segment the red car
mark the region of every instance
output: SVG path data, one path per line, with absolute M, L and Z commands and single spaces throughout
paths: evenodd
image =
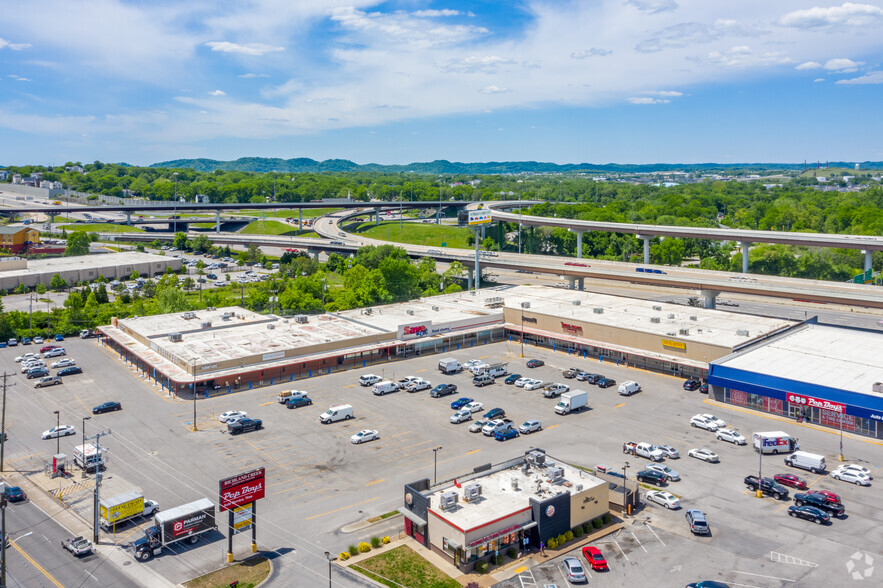
M 55 349 L 59 347 L 58 345 L 47 345 L 45 346 L 40 348 L 40 353 L 44 353 L 50 350 Z
M 584 556 L 593 570 L 598 571 L 608 570 L 608 565 L 600 550 L 592 546 L 585 546 L 582 550 Z
M 591 267 L 587 264 L 574 262 L 566 262 L 565 265 L 570 266 L 589 267 Z
M 807 482 L 798 476 L 791 474 L 776 474 L 773 479 L 778 483 L 787 486 L 802 490 L 804 490 L 808 488 Z
M 835 493 L 829 491 L 821 490 L 811 490 L 806 493 L 809 494 L 818 494 L 823 495 L 827 498 L 828 502 L 835 503 L 841 503 L 840 497 Z

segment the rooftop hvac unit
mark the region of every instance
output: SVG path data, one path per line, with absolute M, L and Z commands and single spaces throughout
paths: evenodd
M 182 341 L 182 334 L 178 332 L 174 332 L 176 333 L 171 333 L 167 336 L 171 342 L 178 342 Z
M 304 324 L 308 323 L 308 317 L 307 315 L 299 314 L 300 315 L 295 315 L 294 318 L 295 322 L 299 324 Z
M 221 315 L 222 320 L 229 320 L 233 317 L 233 313 L 227 312 L 226 312 Z
M 593 313 L 596 314 L 603 314 L 604 310 L 603 308 L 597 307 L 595 308 L 593 308 Z
M 511 477 L 511 486 L 512 490 L 519 490 L 519 483 L 518 478 L 513 477 L 512 479 Z
M 182 316 L 182 318 L 188 320 L 192 319 L 196 317 L 196 314 L 194 312 L 188 311 L 189 312 L 185 312 Z
M 409 315 L 414 315 L 414 311 L 410 309 L 409 309 L 405 312 Z
M 504 305 L 504 301 L 503 297 L 496 296 L 498 297 L 489 297 L 484 300 L 485 306 L 490 307 L 500 307 Z
M 553 467 L 548 470 L 548 475 L 551 482 L 555 482 L 563 479 L 564 475 L 563 468 L 559 467 Z
M 578 493 L 582 491 L 584 487 L 583 488 L 583 484 L 576 484 L 575 489 L 576 492 Z
M 667 332 L 666 335 L 669 336 L 674 336 L 677 334 L 674 332 Z
M 651 323 L 659 324 L 661 321 L 660 317 L 651 317 Z
M 439 311 L 439 307 L 437 306 L 432 306 L 432 310 L 435 311 Z
M 688 328 L 683 328 L 679 330 L 679 334 L 687 336 L 690 335 L 690 329 Z
M 573 300 L 572 303 L 572 305 L 576 306 L 580 306 L 581 305 L 581 301 L 579 300 Z
M 267 329 L 269 330 L 273 330 L 275 329 L 275 325 L 273 324 L 267 324 Z
M 528 301 L 524 301 L 526 302 L 521 302 L 520 306 L 524 309 L 529 309 L 530 307 L 530 302 Z
M 671 313 L 667 315 L 668 320 L 669 319 L 674 319 L 675 317 L 676 316 L 672 313 Z
M 698 321 L 697 316 L 693 315 L 692 314 L 689 318 L 689 320 L 694 321 Z
M 749 335 L 749 331 L 747 330 L 741 329 L 736 331 L 737 336 L 743 336 L 748 337 Z
M 464 500 L 468 502 L 473 502 L 478 500 L 481 496 L 481 492 L 482 488 L 480 483 L 475 482 L 467 485 L 463 487 L 464 493 Z
M 651 308 L 656 311 L 661 311 L 662 309 L 662 307 L 658 305 L 655 305 Z
M 207 329 L 212 327 L 212 325 L 211 321 L 204 321 L 202 322 L 201 323 L 201 328 Z
M 457 504 L 458 500 L 458 494 L 454 491 L 448 491 L 440 494 L 440 506 L 442 510 L 446 511 L 454 508 Z
M 877 382 L 872 385 L 872 391 L 876 393 L 883 393 L 883 382 Z
M 535 451 L 531 451 L 529 455 L 530 461 L 536 465 L 543 465 L 545 462 L 545 455 L 543 452 Z

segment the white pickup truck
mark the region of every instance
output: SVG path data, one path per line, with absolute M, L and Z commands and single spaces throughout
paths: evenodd
M 644 442 L 636 443 L 632 442 L 628 442 L 623 445 L 624 453 L 646 458 L 660 463 L 665 457 L 664 452 L 652 444 Z

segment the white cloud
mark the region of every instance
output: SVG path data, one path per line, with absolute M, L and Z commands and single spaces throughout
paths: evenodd
M 827 81 L 823 78 L 818 78 L 812 81 L 815 83 L 823 82 Z
M 583 59 L 587 57 L 595 57 L 593 56 L 604 57 L 609 56 L 613 54 L 612 50 L 603 49 L 599 48 L 590 48 L 590 49 L 572 52 L 570 55 L 572 59 Z
M 643 94 L 655 96 L 668 97 L 679 97 L 683 96 L 683 93 L 678 91 L 660 91 L 644 91 Z
M 489 85 L 491 86 L 487 86 L 480 90 L 480 93 L 485 94 L 497 94 L 511 92 L 511 90 L 493 85 Z
M 810 61 L 799 64 L 795 68 L 795 70 L 810 70 L 822 68 L 822 64 L 814 61 Z
M 883 84 L 883 71 L 879 71 L 870 72 L 862 76 L 856 78 L 840 80 L 835 84 L 852 85 Z
M 824 69 L 837 72 L 848 73 L 856 71 L 859 65 L 863 65 L 863 62 L 855 62 L 847 58 L 837 58 L 828 60 L 824 65 Z
M 33 81 L 31 79 L 24 77 L 19 76 L 15 74 L 8 74 L 7 78 L 8 77 L 17 81 L 29 82 Z
M 212 91 L 208 92 L 209 95 L 214 96 L 225 96 L 226 94 L 227 93 L 219 89 L 217 89 Z
M 671 48 L 679 48 L 718 41 L 724 37 L 753 37 L 769 33 L 753 25 L 746 25 L 730 19 L 717 19 L 712 25 L 700 22 L 684 22 L 665 28 L 654 33 L 652 37 L 637 44 L 635 48 L 638 52 L 647 53 L 657 52 Z
M 883 20 L 883 9 L 873 5 L 845 2 L 842 6 L 822 7 L 814 7 L 809 9 L 793 11 L 781 17 L 778 22 L 783 26 L 801 29 L 811 29 L 837 27 L 862 27 L 876 25 Z
M 423 18 L 445 17 L 456 16 L 464 14 L 457 10 L 448 9 L 436 10 L 429 9 L 427 10 L 423 10 L 412 12 L 413 16 Z
M 476 56 L 472 55 L 446 64 L 441 68 L 445 71 L 471 72 L 494 73 L 498 71 L 503 66 L 511 66 L 517 64 L 514 60 L 494 55 L 488 56 Z
M 14 51 L 20 51 L 24 49 L 29 48 L 32 46 L 30 43 L 12 43 L 0 37 L 0 49 L 7 48 Z
M 674 0 L 627 0 L 626 3 L 631 5 L 643 12 L 654 14 L 662 12 L 672 11 L 678 8 L 678 3 Z
M 661 104 L 670 103 L 670 100 L 666 99 L 646 97 L 631 97 L 626 100 L 632 104 L 644 105 L 657 104 Z
M 375 12 L 369 13 L 350 6 L 334 8 L 331 12 L 331 20 L 350 33 L 358 35 L 362 38 L 370 37 L 370 44 L 375 45 L 379 34 L 385 43 L 389 44 L 423 48 L 447 44 L 460 43 L 486 36 L 490 31 L 484 27 L 469 25 L 445 25 L 426 18 L 420 18 L 404 12 L 385 13 Z
M 286 48 L 279 46 L 273 46 L 262 43 L 239 44 L 225 41 L 211 41 L 204 44 L 212 49 L 212 51 L 217 52 L 230 53 L 254 56 L 261 56 L 267 53 L 284 51 Z
M 698 63 L 702 63 L 722 66 L 730 68 L 739 68 L 744 69 L 756 67 L 764 67 L 789 64 L 792 60 L 785 53 L 773 51 L 754 52 L 749 46 L 736 46 L 724 51 L 713 51 L 695 59 Z
M 267 74 L 245 73 L 247 74 L 241 74 L 237 77 L 245 79 L 262 78 L 266 78 L 270 76 Z

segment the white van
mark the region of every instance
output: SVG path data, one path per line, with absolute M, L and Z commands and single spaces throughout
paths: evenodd
M 487 372 L 491 377 L 495 378 L 508 375 L 508 369 L 504 366 L 499 365 L 495 366 L 491 366 Z
M 399 387 L 397 383 L 388 380 L 386 381 L 379 382 L 373 385 L 372 389 L 373 395 L 382 395 L 393 392 L 397 391 Z
M 815 474 L 821 473 L 826 470 L 826 464 L 824 456 L 801 451 L 796 451 L 784 459 L 784 463 L 789 466 L 808 470 Z
M 633 381 L 626 381 L 619 385 L 618 390 L 619 395 L 628 396 L 641 391 L 641 388 L 639 384 Z
M 332 406 L 325 412 L 320 415 L 319 419 L 322 424 L 326 424 L 336 422 L 342 420 L 347 420 L 353 418 L 353 407 L 347 403 L 342 405 Z

